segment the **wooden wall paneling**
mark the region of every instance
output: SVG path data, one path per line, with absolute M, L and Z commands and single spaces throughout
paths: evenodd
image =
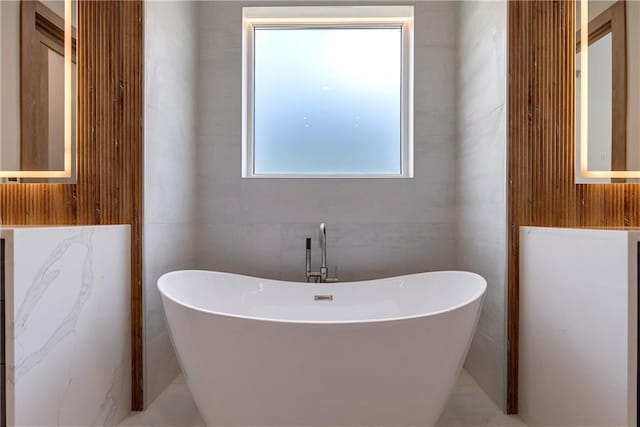
M 143 1 L 92 1 L 78 1 L 78 38 L 77 167 L 77 184 L 0 184 L 0 224 L 21 225 L 64 225 L 131 224 L 132 241 L 131 281 L 132 367 L 132 409 L 139 410 L 143 409 L 142 274 L 143 109 Z
M 508 362 L 507 409 L 509 413 L 518 413 L 518 322 L 519 314 L 518 271 L 519 253 L 518 230 L 523 225 L 540 226 L 576 227 L 604 226 L 609 227 L 640 226 L 640 184 L 576 184 L 574 176 L 575 136 L 575 51 L 575 3 L 571 0 L 537 1 L 512 1 L 508 5 L 509 86 L 508 93 L 508 203 L 509 207 L 508 290 Z

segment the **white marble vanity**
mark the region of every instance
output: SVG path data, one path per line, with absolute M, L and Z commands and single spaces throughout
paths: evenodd
M 637 396 L 637 335 L 638 269 L 640 230 L 622 229 L 606 229 L 521 227 L 520 232 L 520 266 L 519 415 L 528 426 L 636 426 Z
M 0 228 L 0 236 L 5 242 L 5 294 L 6 414 L 8 426 L 115 426 L 130 412 L 131 386 L 130 295 L 130 227 L 126 225 L 109 226 L 11 227 Z

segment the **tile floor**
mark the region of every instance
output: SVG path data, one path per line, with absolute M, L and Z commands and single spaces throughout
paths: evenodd
M 526 424 L 516 416 L 505 415 L 488 396 L 468 373 L 463 370 L 460 378 L 436 426 L 437 427 L 526 427 Z
M 501 411 L 488 397 L 468 373 L 464 370 L 454 391 L 436 427 L 527 427 L 518 417 L 504 415 Z M 122 427 L 205 427 L 185 382 L 183 377 L 179 376 L 149 407 L 146 411 L 132 414 L 119 425 Z

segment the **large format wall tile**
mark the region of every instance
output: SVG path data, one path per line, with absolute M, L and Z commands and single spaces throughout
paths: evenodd
M 505 339 L 506 313 L 506 247 L 507 243 L 506 166 L 506 4 L 503 0 L 482 2 L 464 2 L 460 4 L 458 60 L 458 138 L 457 149 L 456 224 L 458 268 L 476 272 L 486 278 L 488 287 L 478 325 L 465 366 L 469 372 L 497 404 L 504 409 L 506 401 L 506 343 Z
M 147 29 L 147 54 L 151 53 L 147 89 L 158 91 L 161 83 L 168 96 L 154 95 L 147 108 L 147 164 L 154 174 L 177 168 L 174 181 L 168 176 L 153 182 L 149 173 L 146 182 L 153 192 L 147 202 L 145 250 L 147 385 L 147 403 L 159 392 L 177 369 L 154 282 L 161 273 L 177 268 L 193 267 L 288 280 L 304 280 L 304 238 L 312 236 L 314 269 L 319 264 L 318 223 L 328 223 L 328 256 L 331 272 L 337 264 L 341 280 L 355 280 L 442 269 L 470 269 L 486 276 L 490 285 L 467 367 L 498 403 L 504 401 L 504 284 L 506 233 L 505 176 L 505 41 L 506 15 L 504 2 L 467 3 L 445 2 L 415 2 L 415 179 L 241 179 L 242 7 L 268 4 L 260 1 L 221 1 L 188 6 L 175 3 L 147 3 L 147 18 L 155 20 Z M 163 40 L 160 23 L 170 18 L 179 20 L 179 34 L 173 41 Z M 165 61 L 159 48 L 169 44 L 184 47 L 177 62 Z M 162 248 L 169 237 L 176 240 L 175 253 Z M 179 206 L 181 213 L 161 211 Z M 155 161 L 165 151 L 172 156 Z M 195 121 L 187 115 L 195 110 Z M 188 236 L 193 237 L 190 253 Z M 195 84 L 188 79 L 195 73 Z M 191 166 L 191 175 L 183 173 Z
M 144 261 L 143 281 L 144 291 L 144 388 L 145 406 L 152 402 L 180 372 L 170 339 L 165 317 L 156 283 L 159 276 L 171 270 L 194 267 L 194 226 L 196 201 L 195 188 L 196 170 L 196 72 L 196 5 L 192 2 L 169 1 L 165 2 L 145 2 L 145 134 Z
M 240 2 L 202 2 L 199 6 L 198 80 L 197 215 L 198 227 L 196 257 L 197 267 L 290 280 L 304 280 L 304 237 L 314 238 L 314 269 L 318 266 L 318 224 L 324 221 L 328 226 L 330 270 L 337 264 L 341 280 L 354 280 L 455 267 L 455 230 L 456 40 L 457 4 L 450 2 L 416 2 L 415 99 L 415 179 L 241 179 L 241 167 L 242 7 L 268 4 L 260 1 Z
M 131 410 L 130 266 L 130 226 L 122 225 L 36 228 L 18 228 L 2 231 L 11 234 L 13 243 L 9 250 L 13 259 L 7 284 L 7 357 L 8 419 L 11 426 L 116 426 Z

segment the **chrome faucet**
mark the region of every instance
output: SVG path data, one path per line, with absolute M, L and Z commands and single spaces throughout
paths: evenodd
M 337 273 L 337 266 L 334 277 L 328 277 L 327 256 L 327 250 L 326 225 L 322 222 L 320 225 L 319 240 L 321 251 L 321 264 L 319 272 L 311 272 L 311 238 L 306 238 L 306 277 L 308 283 L 312 281 L 317 283 L 338 282 Z
M 321 282 L 325 282 L 328 276 L 327 271 L 326 247 L 326 225 L 323 223 L 321 223 L 319 233 L 319 241 L 321 252 L 321 265 L 320 270 Z

